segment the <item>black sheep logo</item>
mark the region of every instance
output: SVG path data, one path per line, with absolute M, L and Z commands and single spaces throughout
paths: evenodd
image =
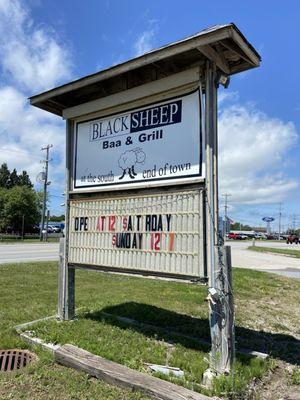
M 146 158 L 146 154 L 144 152 L 141 148 L 134 148 L 136 149 L 129 150 L 121 154 L 120 159 L 119 157 L 118 163 L 119 167 L 123 170 L 123 173 L 121 177 L 119 177 L 120 180 L 124 178 L 126 174 L 127 171 L 130 179 L 134 179 L 137 174 L 135 171 L 135 165 L 139 163 L 142 164 L 144 163 Z

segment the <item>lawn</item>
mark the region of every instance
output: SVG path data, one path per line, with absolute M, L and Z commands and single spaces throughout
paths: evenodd
M 17 238 L 14 236 L 1 236 L 0 234 L 0 245 L 5 244 L 24 243 L 39 243 L 40 241 L 41 240 L 37 237 L 32 237 L 34 238 L 29 237 L 25 237 L 23 240 L 21 237 Z M 47 242 L 59 242 L 60 237 L 53 237 L 49 236 L 47 240 Z
M 261 246 L 250 246 L 249 245 L 248 250 L 259 252 L 264 252 L 278 254 L 292 256 L 290 257 L 300 258 L 300 246 L 299 249 L 290 249 L 286 248 L 282 249 L 280 248 L 276 248 Z
M 199 345 L 198 341 L 184 338 L 180 334 L 209 339 L 209 333 L 207 315 L 206 288 L 202 286 L 83 271 L 76 271 L 76 304 L 79 308 L 78 319 L 72 322 L 58 323 L 51 321 L 39 324 L 33 328 L 39 336 L 56 343 L 71 343 L 130 367 L 145 371 L 145 363 L 167 364 L 181 368 L 185 374 L 185 379 L 180 380 L 171 378 L 174 382 L 202 392 L 200 385 L 202 372 L 207 368 L 207 346 Z M 237 312 L 236 319 L 236 334 L 239 347 L 269 352 L 272 356 L 268 362 L 238 355 L 234 377 L 216 382 L 213 394 L 230 396 L 235 391 L 235 398 L 246 398 L 246 386 L 255 377 L 260 377 L 278 362 L 288 362 L 293 365 L 299 362 L 299 342 L 293 337 L 299 337 L 299 296 L 300 282 L 295 280 L 255 271 L 234 269 L 234 276 Z M 55 263 L 37 263 L 1 265 L 0 336 L 0 348 L 27 347 L 12 330 L 14 325 L 56 313 L 56 301 L 57 269 Z M 118 389 L 74 371 L 54 364 L 51 356 L 43 351 L 37 350 L 39 361 L 33 366 L 18 372 L 16 379 L 10 374 L 0 374 L 0 398 L 61 399 L 147 399 L 143 395 Z M 163 328 L 164 330 L 140 328 L 117 320 L 115 316 L 123 316 Z

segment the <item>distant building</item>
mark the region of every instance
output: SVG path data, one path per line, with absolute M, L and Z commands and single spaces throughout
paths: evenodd
M 255 232 L 266 233 L 267 233 L 267 231 L 266 227 L 253 227 L 253 229 Z

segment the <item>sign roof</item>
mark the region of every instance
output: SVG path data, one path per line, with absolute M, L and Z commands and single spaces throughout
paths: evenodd
M 197 65 L 204 65 L 207 60 L 213 61 L 219 70 L 229 75 L 241 72 L 259 66 L 261 60 L 260 56 L 235 25 L 232 23 L 224 25 L 217 25 L 203 30 L 191 36 L 151 51 L 140 56 L 109 68 L 63 85 L 37 95 L 30 97 L 30 103 L 35 106 L 61 116 L 64 109 L 113 94 L 134 87 L 183 71 Z

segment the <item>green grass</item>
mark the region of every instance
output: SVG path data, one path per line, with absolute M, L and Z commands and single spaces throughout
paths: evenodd
M 300 258 L 300 247 L 299 250 L 291 249 L 286 249 L 276 248 L 261 246 L 251 246 L 247 248 L 249 249 L 248 250 L 259 252 L 264 252 L 277 254 L 281 254 L 291 256 L 296 258 Z
M 294 370 L 292 377 L 292 384 L 296 385 L 300 385 L 300 368 L 298 368 Z
M 17 324 L 26 322 L 49 315 L 55 314 L 56 310 L 57 286 L 57 272 L 56 263 L 35 263 L 25 264 L 8 264 L 0 266 L 0 285 L 1 289 L 0 306 L 0 349 L 11 348 L 30 348 L 30 346 L 20 339 L 15 333 L 13 327 Z M 55 364 L 51 355 L 38 348 L 34 349 L 38 356 L 38 363 L 15 373 L 4 374 L 0 372 L 0 399 L 11 399 L 50 400 L 54 399 L 65 400 L 71 399 L 78 400 L 92 399 L 107 400 L 150 400 L 147 396 L 108 385 L 101 381 L 90 377 L 85 374 Z M 88 288 L 89 284 L 87 281 L 77 295 L 84 301 L 88 301 Z
M 206 339 L 210 337 L 207 317 L 206 288 L 202 286 L 83 271 L 76 271 L 76 305 L 80 310 L 77 321 L 60 323 L 53 321 L 39 324 L 33 328 L 39 336 L 56 343 L 72 343 L 96 354 L 145 372 L 145 362 L 177 366 L 185 372 L 185 380 L 179 380 L 174 377 L 168 379 L 198 391 L 203 391 L 200 385 L 202 373 L 207 367 L 206 359 L 208 348 L 175 334 L 182 333 Z M 275 357 L 294 363 L 298 360 L 297 345 L 292 335 L 299 334 L 299 281 L 255 271 L 234 269 L 237 315 L 237 339 L 240 346 L 269 352 Z M 1 288 L 0 307 L 0 348 L 27 347 L 12 330 L 15 325 L 56 313 L 57 269 L 55 263 L 35 263 L 2 265 L 0 277 Z M 0 374 L 0 398 L 61 399 L 146 399 L 147 397 L 115 388 L 66 368 L 54 364 L 51 356 L 38 349 L 39 360 L 36 365 L 17 373 L 18 379 L 14 379 L 8 374 Z M 272 358 L 269 362 L 239 356 L 235 365 L 234 381 L 232 377 L 216 380 L 213 393 L 217 395 L 228 395 L 235 391 L 235 398 L 246 398 L 245 392 L 247 385 L 254 377 L 259 378 L 275 364 Z M 123 316 L 169 329 L 170 333 L 149 329 L 139 329 L 112 318 L 103 317 L 102 311 L 115 315 Z M 172 351 L 165 343 L 171 340 L 174 344 Z M 24 395 L 24 387 L 28 396 Z
M 0 235 L 0 245 L 3 244 L 25 243 L 39 243 L 40 241 L 40 239 L 39 238 L 35 238 L 25 237 L 24 239 L 20 238 L 10 237 L 4 237 Z M 59 242 L 60 237 L 48 237 L 48 242 Z

